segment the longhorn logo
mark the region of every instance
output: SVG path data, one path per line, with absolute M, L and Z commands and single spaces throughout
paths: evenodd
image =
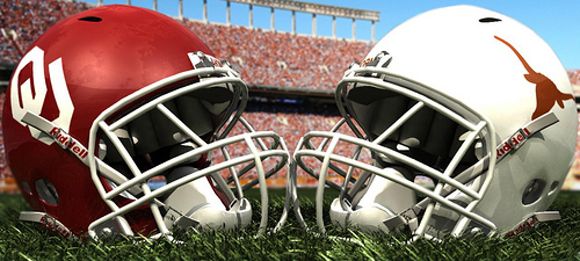
M 13 118 L 23 126 L 28 126 L 22 120 L 23 116 L 28 112 L 38 115 L 41 115 L 47 92 L 47 85 L 45 81 L 44 64 L 44 51 L 40 48 L 35 46 L 21 60 L 16 69 L 13 77 L 10 83 L 10 99 L 12 114 Z M 59 113 L 58 117 L 51 122 L 66 132 L 70 131 L 69 130 L 74 110 L 74 106 L 70 97 L 63 70 L 62 58 L 58 58 L 48 65 L 48 69 L 52 90 Z M 45 135 L 40 131 L 28 125 L 32 137 L 48 145 L 53 143 L 54 139 Z M 19 86 L 19 77 L 22 69 L 32 62 L 32 79 L 27 79 Z M 32 87 L 34 87 L 34 96 Z
M 564 108 L 564 100 L 574 99 L 573 95 L 560 92 L 557 88 L 553 81 L 543 74 L 535 71 L 527 62 L 519 52 L 507 41 L 497 36 L 493 37 L 506 45 L 514 52 L 528 73 L 523 75 L 527 81 L 536 85 L 536 109 L 532 115 L 531 119 L 533 120 L 550 111 L 557 102 L 560 108 Z

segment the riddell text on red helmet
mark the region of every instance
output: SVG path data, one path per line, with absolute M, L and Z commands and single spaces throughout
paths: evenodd
M 56 127 L 52 128 L 52 129 L 49 134 L 62 146 L 66 148 L 70 151 L 77 155 L 79 158 L 84 159 L 87 157 L 88 153 L 86 149 L 81 145 L 71 138 L 71 136 L 67 134 L 60 129 Z

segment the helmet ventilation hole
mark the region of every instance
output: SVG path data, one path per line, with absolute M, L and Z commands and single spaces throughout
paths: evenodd
M 479 19 L 479 22 L 482 23 L 487 23 L 498 22 L 502 21 L 501 19 L 492 17 L 487 17 Z
M 546 188 L 546 183 L 544 180 L 538 179 L 533 179 L 533 180 L 529 182 L 529 183 L 524 190 L 522 198 L 522 202 L 524 205 L 528 205 L 533 203 L 537 201 L 541 196 L 543 193 L 545 186 Z
M 94 22 L 101 22 L 102 20 L 102 18 L 93 16 L 85 16 L 87 17 L 83 17 L 78 19 L 79 21 Z
M 36 191 L 41 200 L 45 203 L 51 205 L 57 205 L 58 203 L 58 194 L 56 189 L 52 183 L 44 179 L 40 179 L 35 182 Z

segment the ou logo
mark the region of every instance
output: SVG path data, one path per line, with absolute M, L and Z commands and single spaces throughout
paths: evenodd
M 17 66 L 10 84 L 10 99 L 12 114 L 13 118 L 23 126 L 28 126 L 22 120 L 27 111 L 39 116 L 41 114 L 47 93 L 47 85 L 45 81 L 44 64 L 44 51 L 36 46 L 26 54 Z M 48 69 L 52 90 L 59 112 L 58 117 L 51 122 L 66 132 L 70 131 L 69 130 L 74 110 L 74 106 L 71 99 L 65 79 L 63 69 L 62 58 L 58 58 L 49 64 Z M 32 137 L 48 145 L 54 142 L 53 138 L 28 125 Z M 26 79 L 21 85 L 18 84 L 21 71 L 28 63 L 32 63 L 32 79 Z M 32 92 L 31 80 L 33 83 L 35 95 Z

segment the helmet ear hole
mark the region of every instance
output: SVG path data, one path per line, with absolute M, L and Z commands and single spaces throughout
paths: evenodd
M 524 190 L 522 198 L 522 202 L 524 205 L 528 205 L 533 203 L 537 201 L 541 196 L 543 193 L 545 186 L 546 188 L 546 183 L 544 180 L 538 179 L 533 179 L 533 180 L 529 182 L 529 183 Z
M 57 205 L 58 203 L 58 194 L 56 189 L 52 183 L 45 179 L 40 179 L 35 182 L 36 191 L 40 199 L 45 203 L 51 205 Z
M 20 183 L 20 187 L 23 193 L 30 195 L 32 194 L 30 187 L 27 181 L 23 181 Z
M 552 195 L 553 193 L 557 192 L 559 187 L 560 187 L 560 182 L 556 181 L 552 182 L 552 183 L 550 187 L 550 190 L 548 194 L 548 195 Z

